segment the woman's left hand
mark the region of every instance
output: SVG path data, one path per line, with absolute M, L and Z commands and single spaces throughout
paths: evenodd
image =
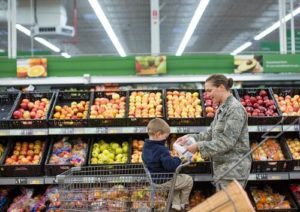
M 198 151 L 198 144 L 196 143 L 193 144 L 185 148 L 189 151 L 189 152 L 194 153 Z

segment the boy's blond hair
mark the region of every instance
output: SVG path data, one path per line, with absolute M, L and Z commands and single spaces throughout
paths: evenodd
M 157 118 L 153 119 L 149 122 L 147 126 L 147 130 L 148 134 L 152 136 L 153 135 L 154 135 L 158 132 L 160 132 L 164 134 L 169 134 L 170 132 L 170 128 L 167 122 L 164 120 L 160 118 Z

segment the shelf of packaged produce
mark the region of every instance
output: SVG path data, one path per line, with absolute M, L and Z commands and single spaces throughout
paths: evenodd
M 251 173 L 248 179 L 248 180 L 252 181 L 256 181 L 273 180 L 287 180 L 291 179 L 289 177 L 289 173 L 287 172 L 276 172 L 272 173 Z
M 86 134 L 123 134 L 142 133 L 146 133 L 146 127 L 143 126 L 139 127 L 97 127 L 75 128 L 52 128 L 30 129 L 4 129 L 0 130 L 0 136 L 20 136 L 43 135 L 53 135 Z M 202 132 L 207 130 L 209 128 L 206 126 L 179 126 L 177 127 L 171 127 L 171 133 L 180 133 L 184 134 L 189 133 L 197 133 Z M 271 125 L 258 125 L 256 126 L 249 126 L 249 132 L 264 132 L 268 131 L 272 129 L 273 132 L 282 132 L 282 126 L 277 126 L 275 127 Z M 292 131 L 298 131 L 298 125 L 295 125 L 295 127 L 291 127 Z M 285 132 L 285 128 L 289 125 L 285 125 L 283 129 Z

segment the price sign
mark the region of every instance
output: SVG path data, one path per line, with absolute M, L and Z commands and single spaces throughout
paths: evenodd
M 63 128 L 62 130 L 62 134 L 74 134 L 74 128 Z
M 189 133 L 190 131 L 188 127 L 177 127 L 177 133 Z
M 101 134 L 107 134 L 108 133 L 108 129 L 105 127 L 100 127 L 102 128 L 97 128 L 97 132 Z
M 264 173 L 257 173 L 256 176 L 256 180 L 267 180 L 268 178 L 268 174 Z
M 294 125 L 294 129 L 295 131 L 299 131 L 299 125 L 297 124 L 298 125 Z
M 134 131 L 136 132 L 134 133 L 146 133 L 146 127 L 136 127 Z
M 258 125 L 257 127 L 257 131 L 262 132 L 267 132 L 268 131 L 268 127 L 263 125 Z
M 15 184 L 18 185 L 23 185 L 27 184 L 27 178 L 16 178 L 15 180 Z
M 33 129 L 22 129 L 21 131 L 21 135 L 33 135 Z
M 37 185 L 39 185 L 44 184 L 44 180 L 42 179 L 31 179 L 33 180 L 28 180 L 28 184 Z

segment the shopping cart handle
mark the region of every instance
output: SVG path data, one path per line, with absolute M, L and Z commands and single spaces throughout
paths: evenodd
M 175 172 L 178 174 L 182 168 L 190 164 L 191 162 L 191 160 L 187 158 L 185 159 L 187 160 L 182 160 L 182 163 L 176 168 Z

